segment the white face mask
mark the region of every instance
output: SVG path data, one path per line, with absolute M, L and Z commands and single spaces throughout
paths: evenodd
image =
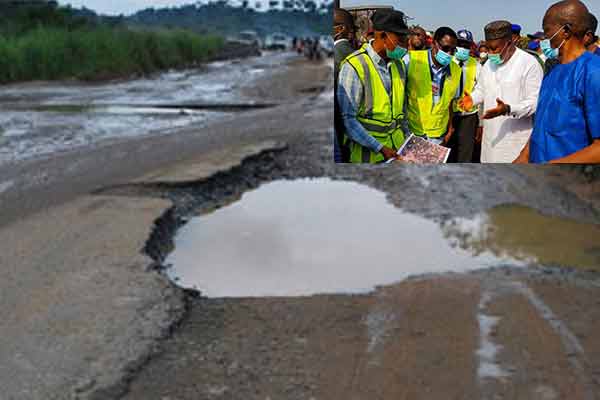
M 480 53 L 480 58 L 482 59 L 486 59 L 488 58 L 488 54 L 487 52 L 484 52 Z

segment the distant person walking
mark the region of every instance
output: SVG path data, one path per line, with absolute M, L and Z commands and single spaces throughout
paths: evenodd
M 533 57 L 515 46 L 512 34 L 512 25 L 505 20 L 489 23 L 485 28 L 485 39 L 490 51 L 489 60 L 483 67 L 478 81 L 472 94 L 466 94 L 459 104 L 466 109 L 470 109 L 475 105 L 483 104 L 484 113 L 483 117 L 484 121 L 481 157 L 481 163 L 510 163 L 517 157 L 530 138 L 533 127 L 533 115 L 535 114 L 543 75 L 542 67 Z
M 347 58 L 342 64 L 339 77 L 338 100 L 351 151 L 350 157 L 351 163 L 379 163 L 385 160 L 397 158 L 397 151 L 404 142 L 408 130 L 405 115 L 405 99 L 406 71 L 402 58 L 407 54 L 408 36 L 408 28 L 405 22 L 405 16 L 402 12 L 390 10 L 377 10 L 371 18 L 375 32 L 373 43 L 365 45 Z
M 336 8 L 334 11 L 334 25 L 333 29 L 334 43 L 334 91 L 335 95 L 334 104 L 334 159 L 336 163 L 346 163 L 350 161 L 350 157 L 349 146 L 344 144 L 345 129 L 338 103 L 337 96 L 338 81 L 341 65 L 344 60 L 356 50 L 356 33 L 354 21 L 352 16 L 346 9 Z
M 543 26 L 547 39 L 540 43 L 549 59 L 559 59 L 559 64 L 545 77 L 541 90 L 534 129 L 530 141 L 525 147 L 515 162 L 522 163 L 600 163 L 600 58 L 586 50 L 585 39 L 589 29 L 589 11 L 583 3 L 569 0 L 553 4 L 546 13 L 543 22 Z
M 321 60 L 321 50 L 318 36 L 312 39 L 312 48 L 311 55 L 312 53 L 311 60 L 317 61 Z

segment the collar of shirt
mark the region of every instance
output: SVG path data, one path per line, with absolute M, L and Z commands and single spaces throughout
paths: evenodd
M 428 51 L 429 62 L 431 70 L 431 72 L 435 74 L 440 73 L 446 74 L 450 76 L 451 76 L 451 69 L 449 65 L 447 66 L 438 68 L 433 61 L 432 55 L 432 51 L 430 48 Z
M 385 67 L 387 66 L 387 64 L 383 58 L 374 50 L 371 44 L 366 45 L 366 50 L 369 56 L 373 61 L 376 64 L 378 64 Z
M 466 66 L 467 62 L 468 61 L 461 61 L 455 58 L 453 58 L 453 62 L 459 66 L 459 67 L 464 68 Z
M 335 41 L 334 42 L 334 46 L 335 46 L 341 42 L 345 41 L 349 42 L 349 40 L 345 38 L 341 38 L 343 39 L 339 39 Z

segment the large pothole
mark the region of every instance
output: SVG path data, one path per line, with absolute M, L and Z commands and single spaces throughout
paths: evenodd
M 395 283 L 412 276 L 432 273 L 465 272 L 499 266 L 519 267 L 526 266 L 574 267 L 585 270 L 600 270 L 600 252 L 595 240 L 600 232 L 600 226 L 557 217 L 546 216 L 528 207 L 515 205 L 500 205 L 469 218 L 461 217 L 436 221 L 403 211 L 389 202 L 386 193 L 353 181 L 326 178 L 282 180 L 284 170 L 277 167 L 277 153 L 268 152 L 247 160 L 244 165 L 193 186 L 162 185 L 179 206 L 171 210 L 161 219 L 147 248 L 163 269 L 178 285 L 212 297 L 298 296 L 328 293 L 367 293 L 377 286 Z M 523 222 L 529 229 L 522 230 Z
M 354 293 L 369 292 L 379 285 L 391 284 L 413 275 L 444 272 L 463 272 L 495 265 L 515 263 L 508 254 L 500 257 L 484 252 L 475 256 L 468 251 L 450 245 L 439 225 L 425 218 L 402 212 L 387 201 L 385 193 L 357 183 L 323 178 L 272 182 L 244 194 L 240 200 L 212 213 L 191 219 L 177 234 L 174 251 L 165 262 L 173 267 L 167 270 L 168 275 L 183 287 L 194 288 L 211 297 L 299 296 L 329 293 Z
M 172 200 L 175 206 L 160 219 L 145 249 L 156 261 L 157 268 L 163 270 L 171 264 L 174 268 L 168 272 L 182 287 L 195 288 L 210 296 L 284 295 L 363 291 L 417 274 L 480 269 L 496 265 L 532 265 L 596 270 L 600 268 L 600 255 L 594 239 L 599 231 L 596 212 L 570 193 L 553 184 L 533 180 L 539 189 L 528 196 L 517 188 L 532 184 L 532 179 L 523 170 L 508 166 L 485 170 L 477 166 L 447 166 L 443 168 L 408 166 L 397 168 L 357 168 L 333 165 L 319 147 L 326 141 L 325 137 L 318 140 L 300 138 L 284 150 L 266 151 L 247 158 L 238 166 L 197 182 L 144 184 L 121 188 L 121 194 L 160 196 Z M 189 281 L 180 271 L 195 268 L 206 274 L 220 270 L 227 272 L 223 282 L 232 288 L 231 292 L 216 290 L 212 292 L 205 275 Z M 256 198 L 257 211 L 281 212 L 255 222 L 260 229 L 256 230 L 232 210 L 244 208 L 247 198 Z M 289 277 L 295 277 L 297 288 L 279 287 L 272 282 L 280 282 Z M 191 250 L 187 267 L 176 254 L 187 247 Z M 267 279 L 259 274 L 261 265 L 266 271 L 270 269 L 271 289 L 262 285 Z M 314 188 L 305 181 L 298 186 L 290 181 L 308 178 L 316 179 Z M 267 226 L 279 220 L 280 235 L 275 235 Z M 238 268 L 244 268 L 246 276 L 255 280 L 233 282 L 243 275 Z M 305 242 L 282 243 L 283 238 L 296 240 L 295 235 Z M 355 203 L 364 191 L 366 197 L 363 205 Z M 360 235 L 350 235 L 349 224 L 359 231 Z M 315 232 L 314 237 L 300 237 L 308 233 Z M 226 223 L 220 223 L 219 216 L 224 216 Z M 344 186 L 339 195 L 334 191 Z M 355 209 L 345 209 L 354 203 Z M 234 290 L 245 286 L 245 291 Z

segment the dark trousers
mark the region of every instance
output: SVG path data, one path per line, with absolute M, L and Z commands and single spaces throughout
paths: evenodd
M 479 117 L 477 113 L 472 115 L 466 116 L 455 115 L 453 119 L 453 126 L 455 130 L 450 140 L 449 144 L 451 151 L 448 162 L 455 163 L 471 163 L 473 159 L 476 135 L 479 124 Z
M 334 149 L 334 159 L 336 163 L 350 163 L 350 150 L 348 144 L 344 144 L 345 134 L 346 130 L 341 116 L 341 113 L 337 104 L 337 96 L 334 99 L 334 131 L 336 135 L 336 139 L 338 139 L 334 141 L 334 146 L 337 145 L 337 149 Z M 337 152 L 337 156 L 335 155 Z

